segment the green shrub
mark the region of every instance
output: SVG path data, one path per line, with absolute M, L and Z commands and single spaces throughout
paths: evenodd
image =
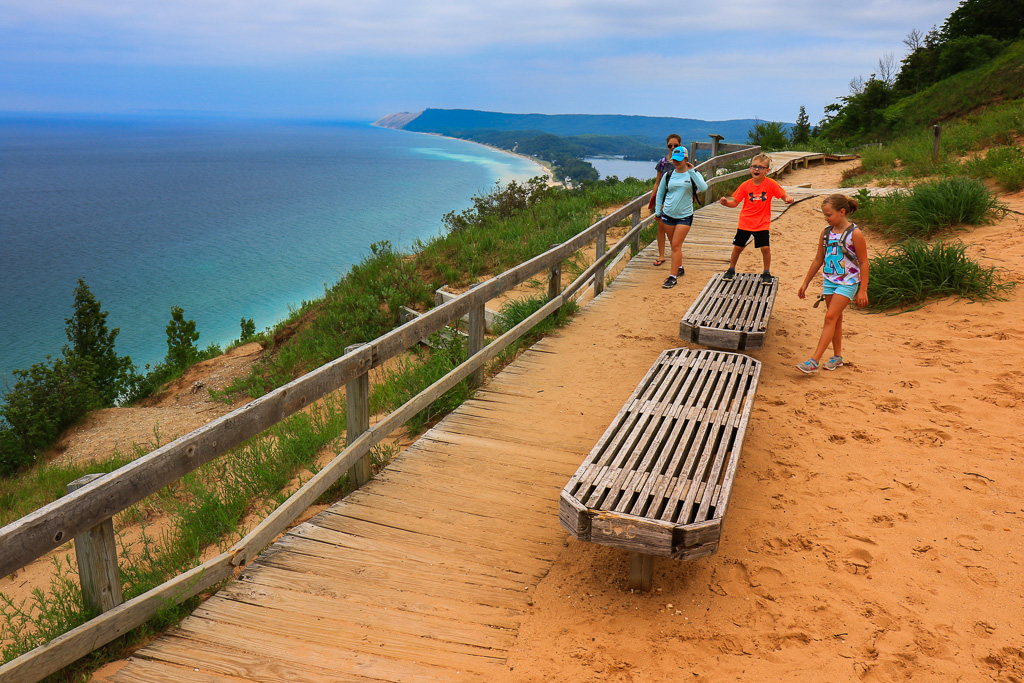
M 990 149 L 985 155 L 971 160 L 964 164 L 964 171 L 971 176 L 981 178 L 993 178 L 1006 192 L 1016 192 L 1024 187 L 1024 149 L 1013 146 L 1001 146 Z
M 775 151 L 788 149 L 790 143 L 788 131 L 786 124 L 776 121 L 755 121 L 754 125 L 748 133 L 748 144 L 761 146 L 763 151 Z
M 858 214 L 858 219 L 879 228 L 887 237 L 898 239 L 914 238 L 925 239 L 944 231 L 949 231 L 965 224 L 978 225 L 989 222 L 1006 210 L 981 181 L 964 177 L 952 177 L 921 184 L 909 191 L 897 191 L 887 196 L 867 198 Z
M 392 412 L 453 370 L 467 359 L 465 338 L 452 332 L 443 333 L 439 332 L 431 337 L 432 349 L 414 348 L 411 356 L 399 356 L 391 367 L 385 371 L 381 382 L 375 385 L 371 394 L 370 407 L 371 413 Z M 412 418 L 406 424 L 412 433 L 420 433 L 430 424 L 462 404 L 472 393 L 467 382 L 462 381 L 438 398 Z
M 457 233 L 472 227 L 480 227 L 490 221 L 507 219 L 535 204 L 543 198 L 552 194 L 553 188 L 548 187 L 544 178 L 536 177 L 523 184 L 512 181 L 503 187 L 499 181 L 491 191 L 473 197 L 473 206 L 464 210 L 460 213 L 450 212 L 443 217 L 443 223 L 448 233 Z
M 868 173 L 882 173 L 894 170 L 897 166 L 898 157 L 894 149 L 888 146 L 878 147 L 871 146 L 860 150 L 861 164 L 864 171 Z
M 525 335 L 502 351 L 499 357 L 499 362 L 507 362 L 514 358 L 520 349 L 529 346 L 541 337 L 566 324 L 571 317 L 580 309 L 576 301 L 567 301 L 553 314 L 548 316 L 539 322 Z M 539 294 L 527 298 L 510 300 L 502 306 L 494 321 L 495 330 L 500 334 L 507 332 L 544 306 L 549 301 L 545 295 Z
M 73 356 L 65 359 L 50 360 L 35 364 L 26 370 L 18 369 L 13 372 L 17 380 L 0 407 L 0 475 L 6 475 L 32 463 L 41 452 L 53 444 L 62 431 L 82 418 L 91 410 L 104 405 L 104 400 L 94 383 L 94 368 L 92 364 Z
M 998 268 L 982 266 L 967 256 L 965 246 L 959 241 L 941 241 L 931 245 L 915 238 L 891 247 L 885 254 L 871 259 L 868 295 L 873 308 L 880 310 L 909 307 L 920 304 L 929 299 L 952 295 L 982 300 L 999 298 L 1001 293 L 1012 287 L 1014 283 L 1002 282 Z
M 930 234 L 964 224 L 977 225 L 989 222 L 1003 211 L 1003 207 L 984 184 L 974 179 L 959 177 L 942 179 L 916 186 L 907 203 L 907 218 L 913 231 Z

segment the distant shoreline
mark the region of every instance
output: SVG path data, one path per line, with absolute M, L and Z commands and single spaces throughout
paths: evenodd
M 552 170 L 537 159 L 533 157 L 513 152 L 509 150 L 478 142 L 466 139 L 453 137 L 431 132 L 415 131 L 408 131 L 404 129 L 391 128 L 387 126 L 380 126 L 373 122 L 371 126 L 380 128 L 384 128 L 394 130 L 402 130 L 405 132 L 440 137 L 452 140 L 457 140 L 485 147 L 493 150 L 499 152 L 524 159 L 531 162 L 539 167 L 546 178 L 548 186 L 560 185 L 555 179 Z

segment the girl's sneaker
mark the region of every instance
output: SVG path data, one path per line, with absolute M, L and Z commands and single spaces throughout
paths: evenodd
M 796 368 L 805 374 L 814 374 L 818 372 L 819 366 L 818 362 L 812 358 L 804 362 L 796 365 Z
M 820 366 L 826 370 L 833 370 L 844 365 L 842 356 L 833 356 L 828 360 Z

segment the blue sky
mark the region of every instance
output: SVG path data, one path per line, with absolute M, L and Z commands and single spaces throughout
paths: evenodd
M 468 108 L 510 112 L 635 114 L 710 119 L 751 118 L 793 121 L 801 104 L 814 123 L 826 105 L 849 92 L 850 79 L 875 73 L 879 58 L 891 51 L 898 61 L 906 54 L 901 40 L 914 28 L 924 32 L 944 21 L 958 0 L 860 0 L 856 2 L 729 0 L 701 3 L 592 0 L 390 0 L 386 2 L 329 0 L 0 0 L 0 111 L 112 113 L 159 110 L 371 121 L 385 114 L 427 108 Z

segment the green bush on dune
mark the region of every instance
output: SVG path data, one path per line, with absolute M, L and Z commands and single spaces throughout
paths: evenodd
M 1005 208 L 981 181 L 965 177 L 954 177 L 940 179 L 915 186 L 912 190 L 899 190 L 886 196 L 869 197 L 866 192 L 860 195 L 862 205 L 858 213 L 858 220 L 878 229 L 889 238 L 898 239 L 916 238 L 927 239 L 940 233 L 950 231 L 964 225 L 979 225 L 990 222 L 1004 214 Z
M 999 299 L 1014 283 L 1001 281 L 999 268 L 982 266 L 967 255 L 965 245 L 959 241 L 941 241 L 931 244 L 918 239 L 910 239 L 893 246 L 882 255 L 871 259 L 869 288 L 868 293 L 873 309 L 886 310 L 916 306 L 931 298 L 939 298 L 950 295 L 981 300 Z

